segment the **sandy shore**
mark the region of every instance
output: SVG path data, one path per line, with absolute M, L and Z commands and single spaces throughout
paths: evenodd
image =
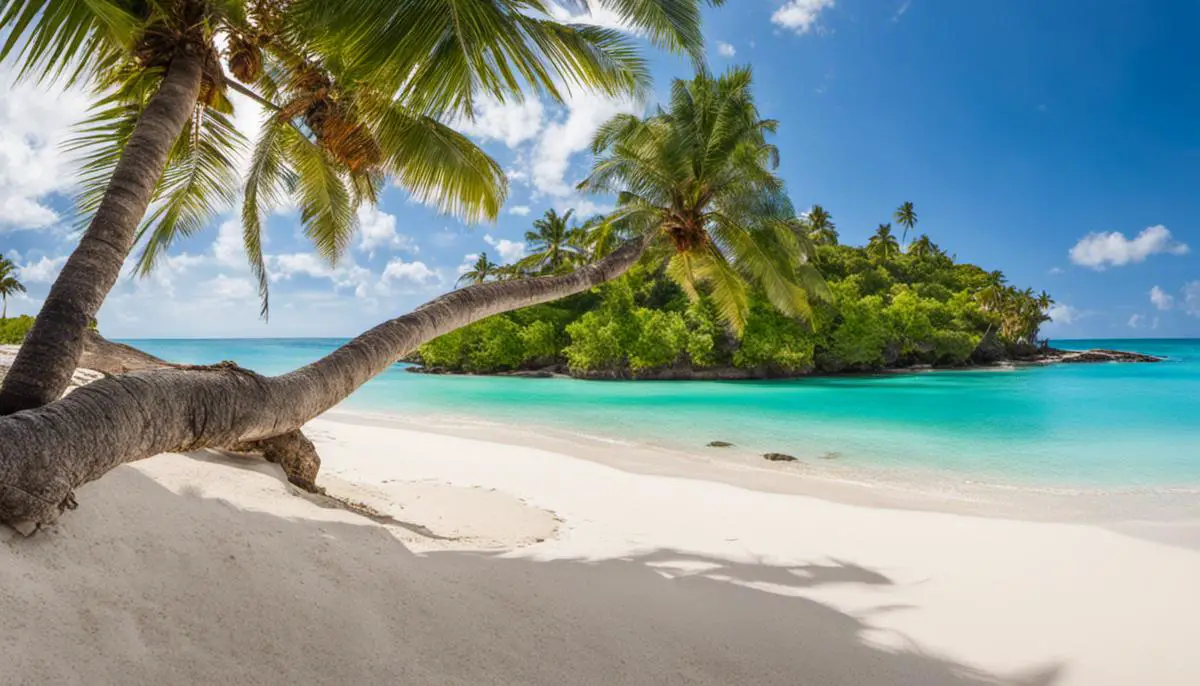
M 382 515 L 369 519 L 291 488 L 273 464 L 214 453 L 165 455 L 124 467 L 79 491 L 80 508 L 43 535 L 26 540 L 5 529 L 0 567 L 0 683 L 177 683 L 648 684 L 667 683 L 846 684 L 1179 685 L 1200 683 L 1200 657 L 1191 645 L 1200 633 L 1200 551 L 1087 523 L 1025 520 L 875 503 L 829 501 L 786 486 L 754 490 L 746 470 L 699 461 L 652 467 L 618 444 L 593 456 L 390 426 L 371 418 L 331 413 L 308 427 L 324 458 L 322 483 L 335 495 L 365 502 Z

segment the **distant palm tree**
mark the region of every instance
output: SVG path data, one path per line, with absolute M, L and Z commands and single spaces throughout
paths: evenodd
M 574 211 L 570 210 L 560 216 L 555 209 L 550 209 L 545 212 L 544 216 L 533 223 L 534 230 L 524 233 L 530 254 L 518 262 L 522 267 L 530 271 L 542 273 L 558 273 L 581 262 L 581 253 L 577 245 L 580 238 L 579 230 L 571 227 L 570 221 Z
M 0 257 L 0 297 L 3 301 L 3 308 L 0 312 L 0 320 L 7 319 L 7 300 L 10 295 L 26 292 L 25 286 L 18 281 L 15 276 L 16 266 L 12 261 L 4 257 Z
M 941 253 L 939 249 L 931 240 L 927 235 L 923 234 L 908 246 L 907 253 L 908 254 L 920 260 L 927 259 Z
M 892 231 L 891 224 L 881 224 L 874 235 L 869 240 L 866 249 L 867 254 L 879 261 L 886 261 L 894 258 L 900 254 L 901 250 L 898 242 Z
M 593 261 L 601 259 L 607 256 L 634 235 L 628 223 L 620 221 L 619 217 L 607 217 L 600 215 L 591 218 L 580 227 L 575 243 L 578 249 L 586 255 L 588 261 Z
M 907 232 L 917 224 L 918 218 L 911 201 L 906 201 L 894 212 L 894 218 L 897 223 L 904 227 L 901 240 L 906 240 Z
M 814 204 L 807 214 L 806 220 L 808 232 L 808 237 L 815 245 L 838 245 L 839 235 L 830 214 L 820 204 Z
M 1036 297 L 1036 302 L 1039 309 L 1046 311 L 1056 303 L 1051 296 L 1047 292 L 1043 290 Z
M 469 284 L 479 284 L 497 276 L 500 269 L 499 265 L 490 261 L 485 251 L 481 252 L 472 265 L 470 270 L 463 273 L 456 282 L 456 285 Z

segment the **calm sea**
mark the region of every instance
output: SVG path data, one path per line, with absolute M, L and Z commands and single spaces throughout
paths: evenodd
M 891 470 L 933 470 L 962 477 L 1037 485 L 1128 488 L 1200 485 L 1200 340 L 1055 340 L 1057 346 L 1072 349 L 1110 347 L 1167 356 L 1167 363 L 1069 365 L 1001 371 L 956 371 L 759 382 L 593 382 L 563 379 L 433 376 L 405 372 L 400 364 L 370 382 L 345 402 L 344 408 L 420 417 L 431 416 L 475 419 L 694 449 L 711 440 L 725 440 L 747 449 L 788 453 L 801 458 L 837 457 L 839 464 Z M 334 339 L 267 339 L 259 340 L 136 340 L 127 342 L 169 360 L 186 363 L 208 363 L 230 359 L 266 374 L 282 373 L 320 357 L 344 341 Z

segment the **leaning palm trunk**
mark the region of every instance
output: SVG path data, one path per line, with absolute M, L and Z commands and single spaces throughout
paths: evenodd
M 424 342 L 491 315 L 562 298 L 619 277 L 641 257 L 650 239 L 637 237 L 603 260 L 564 275 L 475 285 L 443 295 L 408 314 L 379 325 L 316 362 L 280 377 L 265 377 L 228 363 L 209 368 L 177 367 L 134 372 L 109 377 L 83 387 L 46 406 L 0 418 L 0 520 L 27 534 L 55 520 L 64 508 L 74 507 L 72 490 L 122 464 L 166 451 L 246 445 L 285 455 L 306 449 L 297 430 Z
M 168 153 L 191 116 L 199 95 L 206 56 L 201 47 L 188 45 L 172 60 L 159 88 L 138 120 L 95 214 L 78 245 L 62 269 L 0 389 L 0 416 L 41 406 L 59 397 L 69 384 L 84 349 L 85 333 L 118 277 L 135 241 L 136 233 L 166 165 Z

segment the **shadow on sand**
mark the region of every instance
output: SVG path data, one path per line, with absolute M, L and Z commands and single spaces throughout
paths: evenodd
M 785 568 L 717 560 L 670 551 L 605 562 L 541 561 L 462 553 L 413 554 L 385 529 L 373 524 L 288 518 L 239 508 L 194 488 L 178 495 L 130 467 L 122 467 L 79 492 L 81 507 L 44 535 L 28 540 L 0 539 L 0 610 L 8 618 L 0 627 L 4 658 L 3 683 L 78 683 L 83 674 L 87 683 L 424 684 L 794 684 L 874 686 L 1051 686 L 1062 674 L 1062 665 L 1032 666 L 1020 676 L 990 674 L 914 648 L 884 650 L 863 640 L 868 623 L 815 601 L 763 592 L 705 576 L 716 573 L 747 583 L 781 584 L 801 588 L 824 584 L 890 584 L 879 572 L 846 562 Z M 661 570 L 683 561 L 710 571 L 665 578 Z

